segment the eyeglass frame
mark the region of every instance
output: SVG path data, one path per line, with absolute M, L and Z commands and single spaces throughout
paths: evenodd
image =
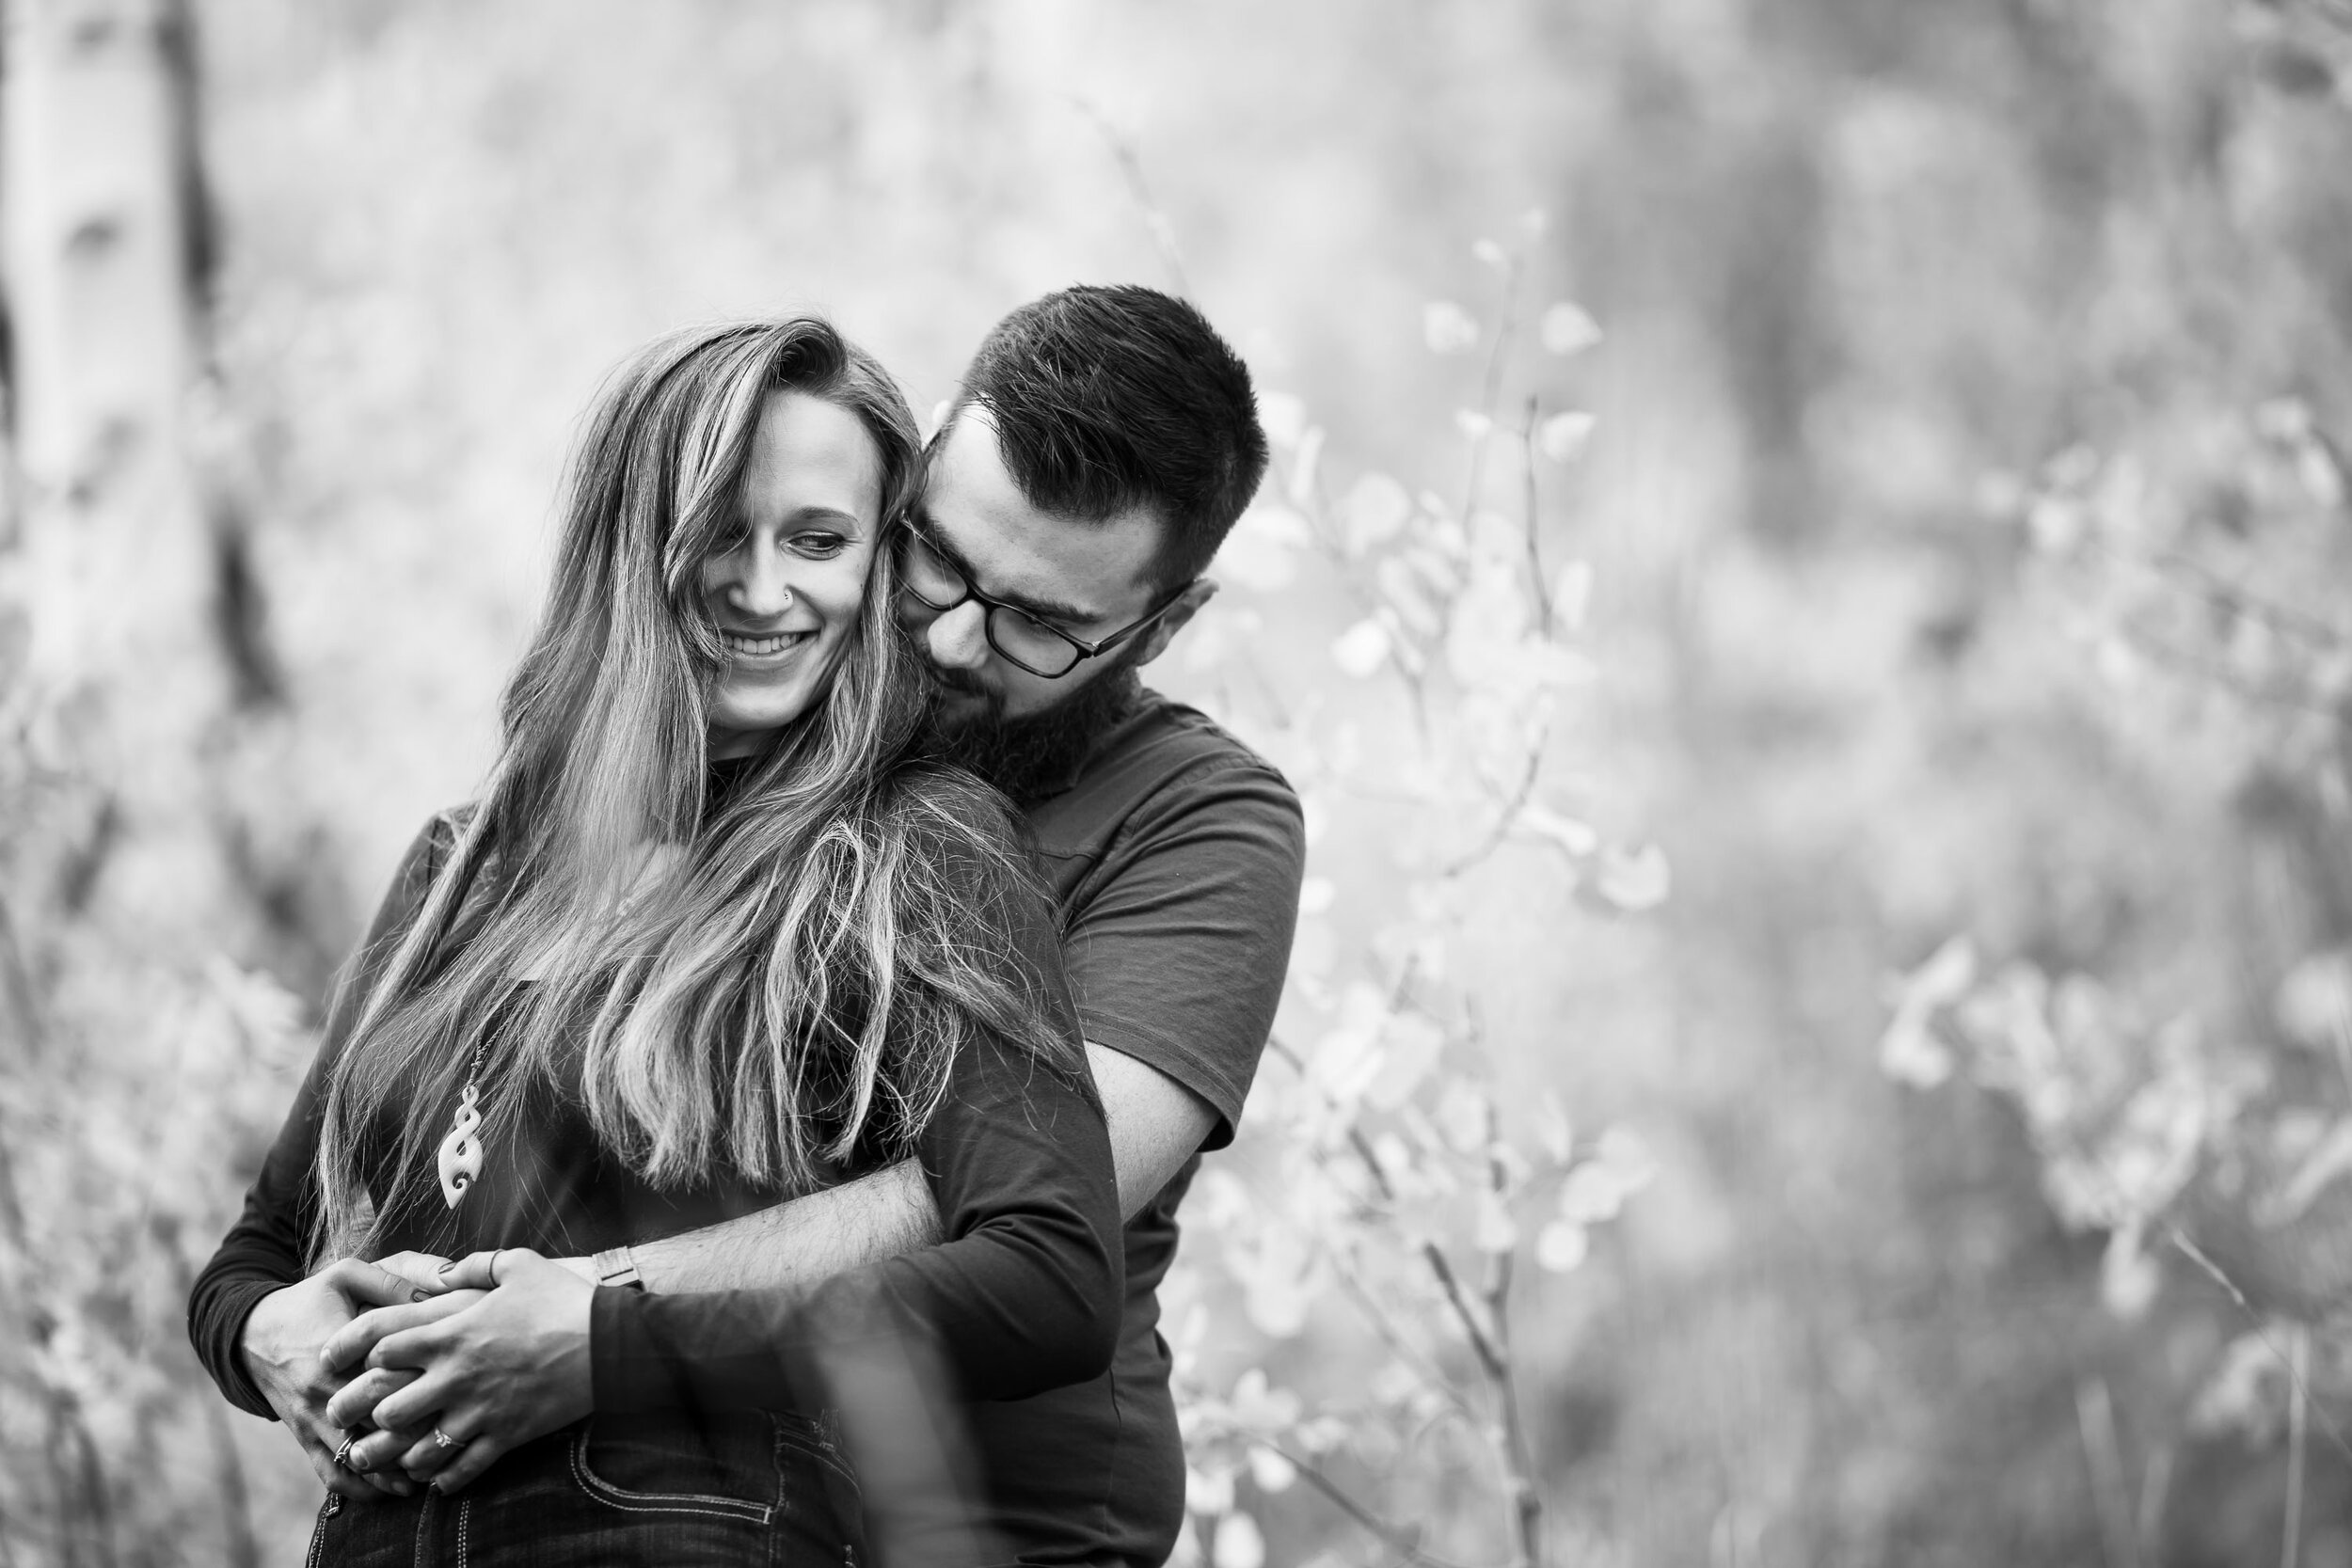
M 1045 621 L 1032 611 L 981 593 L 973 583 L 968 569 L 953 559 L 934 537 L 910 515 L 898 520 L 897 531 L 923 546 L 962 584 L 963 594 L 945 606 L 934 602 L 915 588 L 902 568 L 898 588 L 937 614 L 946 614 L 968 602 L 981 605 L 983 635 L 992 650 L 1025 673 L 1044 680 L 1065 679 L 1088 659 L 1097 657 L 1153 625 L 1166 615 L 1200 578 L 1187 579 L 1143 617 L 1092 643 Z M 994 614 L 1000 610 L 1018 615 L 1077 650 L 1077 656 L 1064 670 L 1049 674 L 1037 669 L 999 642 L 993 627 Z

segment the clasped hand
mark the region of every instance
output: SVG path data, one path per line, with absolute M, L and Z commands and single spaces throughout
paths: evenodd
M 359 1313 L 328 1338 L 320 1355 L 326 1373 L 351 1377 L 326 1403 L 326 1420 L 347 1431 L 363 1428 L 345 1454 L 345 1464 L 363 1476 L 402 1475 L 448 1494 L 466 1486 L 510 1449 L 585 1417 L 593 1406 L 589 1322 L 595 1287 L 582 1260 L 552 1260 L 526 1248 L 475 1254 L 424 1274 L 424 1297 Z M 405 1255 L 403 1263 L 438 1262 Z

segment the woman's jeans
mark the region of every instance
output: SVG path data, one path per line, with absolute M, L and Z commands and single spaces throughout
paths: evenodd
M 673 1415 L 596 1417 L 502 1455 L 486 1473 L 452 1498 L 433 1494 L 355 1501 L 329 1495 L 320 1515 L 308 1560 L 312 1566 L 456 1564 L 460 1568 L 557 1568 L 557 1564 L 772 1565 L 776 1568 L 857 1568 L 864 1556 L 855 1482 L 826 1425 L 798 1415 L 728 1411 L 694 1418 Z

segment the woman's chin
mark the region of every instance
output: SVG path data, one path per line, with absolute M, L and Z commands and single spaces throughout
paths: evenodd
M 750 755 L 766 749 L 780 732 L 800 720 L 809 708 L 806 702 L 785 705 L 716 705 L 708 724 L 708 753 L 715 759 Z

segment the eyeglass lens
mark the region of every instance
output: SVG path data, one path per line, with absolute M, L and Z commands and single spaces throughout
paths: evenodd
M 987 636 L 998 652 L 1037 674 L 1052 677 L 1064 673 L 1078 662 L 1080 650 L 1062 635 L 1022 611 L 1005 605 L 985 606 Z M 945 610 L 962 603 L 974 591 L 961 572 L 930 546 L 918 531 L 909 529 L 904 535 L 903 574 L 906 587 L 931 608 Z

